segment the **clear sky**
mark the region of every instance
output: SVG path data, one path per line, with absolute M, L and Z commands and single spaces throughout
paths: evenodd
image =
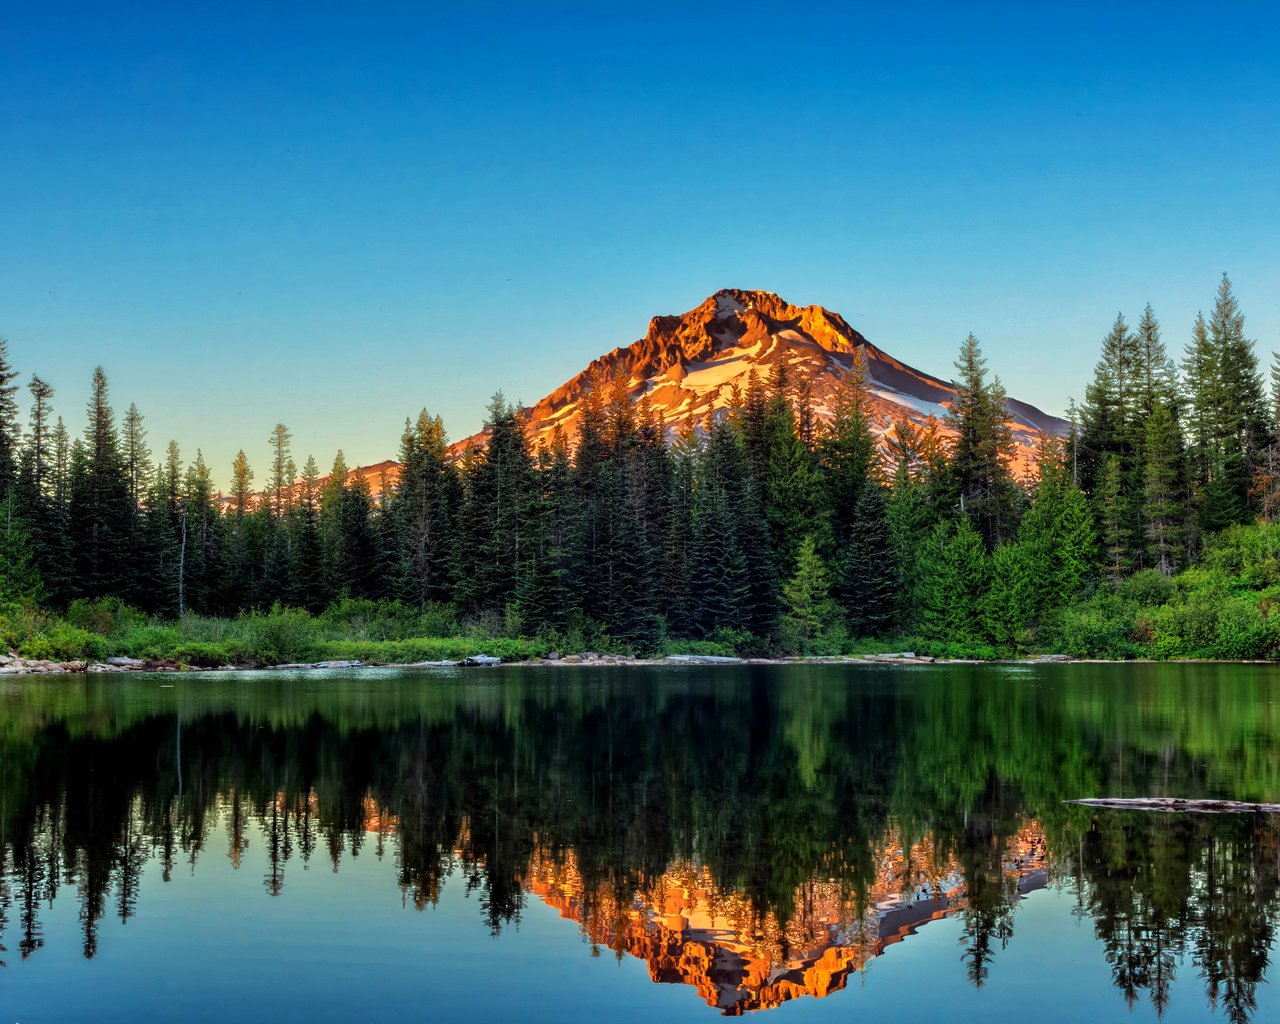
M 1153 303 L 1171 349 L 1180 352 L 1193 317 L 1228 270 L 1264 359 L 1280 344 L 1280 5 L 1274 3 L 916 4 L 466 2 L 454 4 L 4 4 L 0 40 L 0 326 L 17 365 L 54 383 L 58 410 L 79 430 L 93 365 L 105 365 L 118 411 L 137 400 L 157 451 L 173 436 L 189 457 L 200 445 L 222 482 L 242 445 L 264 478 L 271 425 L 282 419 L 293 430 L 299 463 L 311 451 L 325 467 L 341 445 L 353 465 L 394 455 L 403 418 L 424 406 L 443 415 L 453 438 L 473 432 L 494 389 L 531 403 L 605 351 L 641 337 L 652 314 L 686 311 L 721 286 L 767 288 L 798 304 L 823 303 L 897 358 L 947 377 L 959 342 L 972 329 L 1012 394 L 1058 413 L 1081 391 L 1113 315 Z

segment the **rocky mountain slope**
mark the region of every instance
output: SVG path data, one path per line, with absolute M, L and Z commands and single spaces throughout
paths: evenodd
M 796 307 L 770 292 L 724 288 L 685 314 L 653 317 L 645 336 L 633 344 L 610 351 L 527 410 L 531 441 L 547 441 L 558 424 L 572 441 L 576 434 L 582 399 L 600 378 L 610 379 L 621 367 L 634 400 L 646 395 L 666 427 L 674 430 L 692 418 L 696 423 L 730 403 L 735 384 L 745 391 L 750 370 L 766 381 L 775 363 L 786 363 L 794 379 L 807 378 L 811 385 L 815 409 L 820 418 L 830 416 L 841 379 L 850 371 L 857 349 L 865 351 L 873 398 L 873 428 L 883 435 L 900 417 L 921 424 L 931 415 L 942 421 L 957 392 L 951 383 L 902 363 L 865 339 L 838 314 L 816 305 Z M 1065 434 L 1067 422 L 1012 398 L 1008 403 L 1020 459 L 1026 462 L 1040 433 Z M 461 450 L 484 437 L 481 433 L 458 443 Z

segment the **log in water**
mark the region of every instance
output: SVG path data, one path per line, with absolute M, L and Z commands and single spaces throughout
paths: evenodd
M 1235 813 L 1280 813 L 1280 803 L 1255 803 L 1224 800 L 1196 799 L 1169 797 L 1153 797 L 1149 798 L 1089 798 L 1063 801 L 1066 803 L 1100 808 L 1178 813 L 1230 814 Z

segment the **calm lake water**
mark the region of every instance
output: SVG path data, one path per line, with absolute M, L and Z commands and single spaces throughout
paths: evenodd
M 1277 989 L 1268 983 L 1280 910 L 1280 824 L 1272 817 L 1138 814 L 1064 806 L 1067 797 L 1166 795 L 1280 801 L 1280 669 L 1247 666 L 722 667 L 370 671 L 348 674 L 212 674 L 0 683 L 0 1021 L 699 1021 L 756 1011 L 779 1020 L 1263 1021 L 1279 1019 Z

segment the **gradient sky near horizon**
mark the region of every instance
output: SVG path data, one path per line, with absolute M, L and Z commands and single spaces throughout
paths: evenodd
M 352 465 L 394 456 L 403 419 L 424 406 L 443 415 L 454 439 L 476 430 L 493 390 L 532 403 L 603 352 L 641 337 L 651 315 L 687 311 L 721 286 L 761 288 L 838 311 L 873 342 L 914 366 L 947 377 L 959 342 L 972 330 L 1012 394 L 1058 414 L 1081 392 L 1113 316 L 1153 303 L 1171 351 L 1180 353 L 1196 310 L 1211 305 L 1221 273 L 1229 272 L 1264 362 L 1280 344 L 1280 4 L 884 4 L 470 2 L 453 4 L 64 4 L 8 4 L 0 24 L 0 328 L 17 366 L 54 384 L 57 410 L 78 431 L 93 366 L 106 367 L 118 411 L 137 401 L 157 451 L 173 436 L 191 457 L 200 446 L 222 484 L 240 446 L 265 478 L 269 430 L 279 420 L 293 429 L 295 455 L 327 466 L 340 446 Z

